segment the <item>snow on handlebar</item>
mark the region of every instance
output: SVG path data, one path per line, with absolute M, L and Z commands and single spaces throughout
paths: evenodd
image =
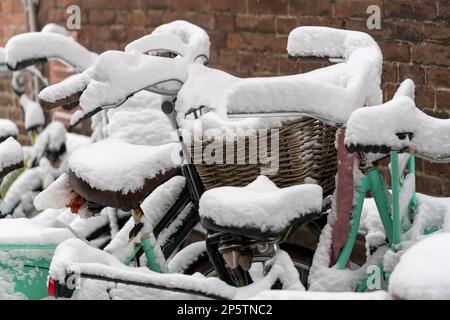
M 395 94 L 393 99 L 381 105 L 368 107 L 357 110 L 352 114 L 347 124 L 345 143 L 350 152 L 385 152 L 406 150 L 417 156 L 433 162 L 450 163 L 450 119 L 440 119 L 429 116 L 417 108 L 414 102 L 414 83 L 408 79 L 403 82 Z

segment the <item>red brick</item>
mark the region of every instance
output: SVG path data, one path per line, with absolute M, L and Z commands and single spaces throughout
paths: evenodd
M 420 86 L 416 86 L 416 97 L 415 101 L 417 106 L 418 107 L 422 109 L 433 109 L 435 105 L 435 94 L 434 89 L 428 87 Z
M 381 29 L 375 29 L 369 30 L 366 25 L 366 20 L 357 18 L 357 19 L 353 18 L 351 19 L 347 19 L 343 20 L 343 26 L 345 29 L 359 31 L 367 33 L 370 35 L 378 42 L 382 40 L 390 40 L 395 38 L 395 26 L 392 21 L 382 20 L 381 25 Z M 334 27 L 339 27 L 338 25 Z
M 384 2 L 385 18 L 400 18 L 409 19 L 428 20 L 436 18 L 437 14 L 437 8 L 436 4 L 434 0 L 390 0 Z
M 227 47 L 231 49 L 243 50 L 256 52 L 260 52 L 285 53 L 286 51 L 287 39 L 283 38 L 279 38 L 268 35 L 256 34 L 249 34 L 233 33 L 228 35 L 227 43 Z
M 436 93 L 436 107 L 441 110 L 445 110 L 450 111 L 450 90 L 437 90 Z
M 168 7 L 168 1 L 166 0 L 141 0 L 142 4 L 143 2 L 143 7 L 147 9 L 167 9 Z
M 276 20 L 276 30 L 277 34 L 285 35 L 289 34 L 292 30 L 298 26 L 298 22 L 297 18 L 293 18 L 289 17 L 288 18 L 284 17 L 277 17 Z
M 386 83 L 384 84 L 383 85 L 383 93 L 384 101 L 387 101 L 392 99 L 399 86 L 398 84 Z
M 255 16 L 245 15 L 236 15 L 235 19 L 235 23 L 236 31 L 253 31 L 254 27 L 256 23 L 256 18 Z
M 246 11 L 246 2 L 241 0 L 210 0 L 210 4 L 212 12 L 213 11 L 219 12 L 234 13 L 242 13 Z
M 168 8 L 179 12 L 190 11 L 201 12 L 205 12 L 209 11 L 210 5 L 210 1 L 208 0 L 169 0 L 168 3 Z
M 230 32 L 234 30 L 234 17 L 233 15 L 225 14 L 216 14 L 215 17 L 215 29 L 222 31 Z
M 332 1 L 328 0 L 291 0 L 289 3 L 289 15 L 294 16 L 330 16 L 332 11 Z
M 443 44 L 450 45 L 450 28 L 447 21 L 447 23 L 434 23 L 426 22 L 424 25 L 424 37 L 425 37 L 427 41 L 434 41 L 439 42 Z
M 424 172 L 427 174 L 438 177 L 443 178 L 450 178 L 450 164 L 437 164 L 424 161 Z
M 414 64 L 405 64 L 401 63 L 403 64 L 399 64 L 399 82 L 401 82 L 406 79 L 412 79 L 414 82 L 416 86 L 424 85 L 425 83 L 425 71 L 420 65 Z
M 438 17 L 439 19 L 443 19 L 448 21 L 450 18 L 450 2 L 447 0 L 441 0 L 437 2 L 438 4 Z
M 286 75 L 297 74 L 301 73 L 301 67 L 300 63 L 296 62 L 290 61 L 284 56 L 282 56 L 278 58 L 278 74 L 282 75 Z
M 450 71 L 448 67 L 430 67 L 426 69 L 426 74 L 427 84 L 430 86 L 437 88 L 450 88 Z
M 388 61 L 409 62 L 410 60 L 410 49 L 409 44 L 399 42 L 391 41 L 385 41 L 380 44 L 379 44 L 383 54 L 384 61 Z
M 449 119 L 450 115 L 450 113 L 449 112 L 445 110 L 436 109 L 423 109 L 422 111 L 428 115 L 429 115 L 435 118 L 442 119 Z
M 450 56 L 448 46 L 441 45 L 429 43 L 425 43 L 420 45 L 414 45 L 412 48 L 412 57 L 414 62 L 429 65 L 439 65 L 450 66 Z
M 256 19 L 255 31 L 257 32 L 266 33 L 275 33 L 275 21 L 273 17 L 269 16 L 261 16 Z
M 417 174 L 416 177 L 416 188 L 418 192 L 430 195 L 442 196 L 444 195 L 443 184 L 441 180 L 435 177 L 422 175 L 423 174 Z
M 371 5 L 376 5 L 380 7 L 382 14 L 383 12 L 383 0 L 336 0 L 335 5 L 335 16 L 339 18 L 358 17 L 364 17 L 366 18 L 370 15 L 367 12 L 367 8 Z
M 262 15 L 266 14 L 281 15 L 288 15 L 288 0 L 280 0 L 276 1 L 270 0 L 248 0 L 248 9 L 249 13 L 254 14 Z
M 217 64 L 227 69 L 228 70 L 236 70 L 238 67 L 238 56 L 236 52 L 232 50 L 220 50 Z
M 390 82 L 391 83 L 397 83 L 398 81 L 397 72 L 397 63 L 393 63 L 385 62 L 384 64 L 383 62 L 382 79 L 382 83 Z
M 132 23 L 133 27 L 143 28 L 146 24 L 146 16 L 145 12 L 138 10 L 133 10 L 132 13 Z
M 113 23 L 115 19 L 115 11 L 111 10 L 90 10 L 88 14 L 89 23 L 92 24 L 99 24 L 97 25 L 109 24 Z
M 395 32 L 396 38 L 397 40 L 401 40 L 413 42 L 421 42 L 423 39 L 423 29 L 422 31 L 423 24 L 420 22 L 409 21 L 403 20 L 405 21 L 399 21 L 395 23 Z

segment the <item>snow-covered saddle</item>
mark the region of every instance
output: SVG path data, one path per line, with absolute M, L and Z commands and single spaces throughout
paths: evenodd
M 414 102 L 414 83 L 408 78 L 400 86 L 392 100 L 381 105 L 362 108 L 353 112 L 347 124 L 345 143 L 349 151 L 372 152 L 388 152 L 393 149 L 397 151 L 409 148 L 410 151 L 419 156 L 435 162 L 450 162 L 450 119 L 440 119 L 429 116 L 417 108 Z
M 22 167 L 24 158 L 22 148 L 18 142 L 13 139 L 15 138 L 10 137 L 5 141 L 0 144 L 0 181 L 9 173 L 13 171 Z
M 261 240 L 274 239 L 281 237 L 290 226 L 312 219 L 322 211 L 322 189 L 319 185 L 311 184 L 298 185 L 279 189 L 267 176 L 259 176 L 256 180 L 244 187 L 222 187 L 210 189 L 201 196 L 199 212 L 203 226 L 212 231 L 237 233 L 247 237 Z
M 175 143 L 170 143 L 158 146 L 147 146 L 130 144 L 118 139 L 106 139 L 75 151 L 69 159 L 69 182 L 72 188 L 80 195 L 87 200 L 101 205 L 129 210 L 137 208 L 142 200 L 158 186 L 179 173 L 180 158 L 179 153 L 179 145 Z
M 10 137 L 17 138 L 18 134 L 19 134 L 19 130 L 15 123 L 8 119 L 0 119 L 0 143 L 6 140 Z

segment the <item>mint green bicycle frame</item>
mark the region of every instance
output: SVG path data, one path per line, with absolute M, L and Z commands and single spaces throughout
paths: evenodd
M 347 268 L 352 251 L 354 247 L 360 224 L 362 209 L 367 192 L 371 192 L 382 221 L 389 244 L 392 250 L 397 251 L 400 247 L 400 239 L 402 232 L 402 223 L 400 215 L 400 194 L 406 172 L 399 172 L 399 168 L 398 153 L 393 151 L 390 154 L 391 163 L 390 170 L 391 177 L 392 197 L 391 205 L 389 199 L 389 192 L 380 172 L 376 165 L 363 170 L 364 175 L 356 189 L 358 196 L 356 204 L 353 208 L 351 226 L 347 240 L 339 256 L 336 267 L 340 270 Z M 417 201 L 415 192 L 414 191 L 409 202 L 408 220 L 412 221 L 414 212 L 417 206 Z M 415 160 L 413 155 L 409 155 L 407 166 L 409 174 L 415 174 Z
M 21 293 L 30 300 L 35 300 L 42 299 L 48 296 L 47 289 L 47 281 L 51 258 L 49 259 L 41 257 L 42 258 L 27 259 L 25 263 L 23 262 L 23 258 L 19 252 L 12 260 L 17 261 L 19 265 L 22 265 L 22 272 L 18 275 L 14 265 L 0 263 L 0 270 L 2 270 L 13 274 L 13 279 L 15 286 L 13 291 Z M 38 252 L 49 252 L 49 257 L 52 256 L 58 244 L 35 245 L 37 244 L 0 244 L 0 252 L 5 252 L 10 253 L 15 251 L 30 250 Z

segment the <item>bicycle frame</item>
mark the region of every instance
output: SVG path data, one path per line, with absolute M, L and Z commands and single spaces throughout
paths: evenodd
M 408 170 L 408 174 L 415 175 L 415 159 L 413 155 L 409 155 L 405 167 L 401 168 L 399 166 L 398 152 L 392 150 L 390 153 L 391 164 L 390 168 L 392 195 L 392 205 L 390 204 L 387 187 L 383 179 L 377 163 L 361 168 L 364 174 L 356 189 L 358 196 L 352 211 L 352 220 L 349 234 L 346 242 L 339 256 L 337 263 L 337 268 L 341 270 L 347 267 L 354 246 L 360 223 L 362 211 L 366 193 L 371 192 L 380 216 L 390 248 L 395 251 L 400 249 L 400 239 L 402 231 L 402 218 L 400 210 L 400 197 L 405 176 L 406 167 Z M 417 204 L 415 189 L 408 200 L 408 219 L 412 221 Z

